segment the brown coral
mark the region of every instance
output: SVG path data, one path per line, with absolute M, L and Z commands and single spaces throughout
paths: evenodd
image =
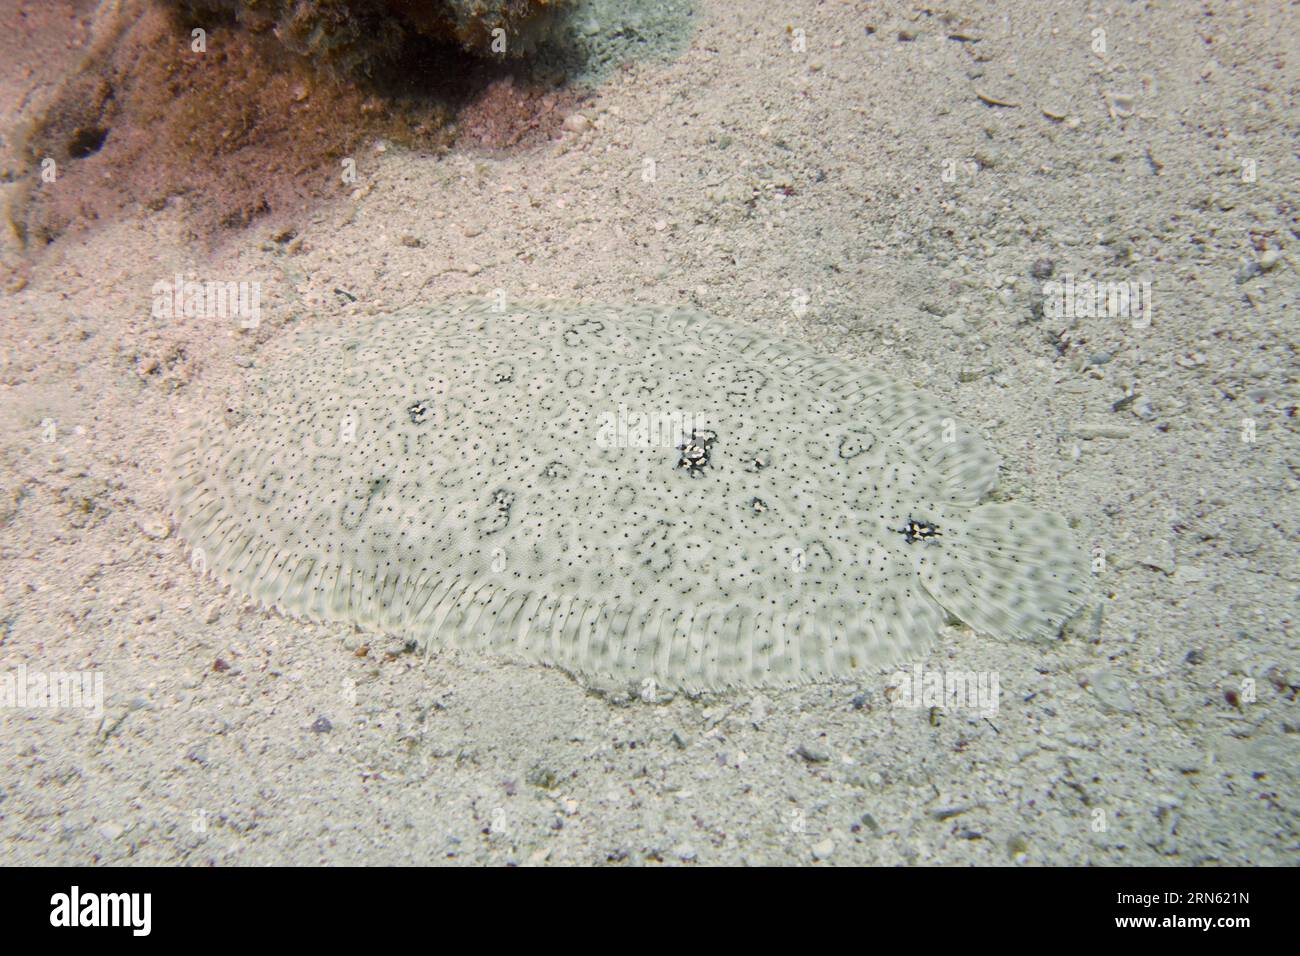
M 340 180 L 340 163 L 363 139 L 383 137 L 418 148 L 445 148 L 454 137 L 456 116 L 517 71 L 512 62 L 464 53 L 498 22 L 519 34 L 559 8 L 546 0 L 476 0 L 470 3 L 419 3 L 414 0 L 326 0 L 316 3 L 209 0 L 173 4 L 130 0 L 123 9 L 120 31 L 90 54 L 31 130 L 26 144 L 33 185 L 28 202 L 16 210 L 16 228 L 29 244 L 45 244 L 71 227 L 93 223 L 134 205 L 158 210 L 170 202 L 182 203 L 197 236 L 211 235 L 221 226 L 239 226 L 351 187 Z M 544 124 L 516 109 L 496 123 L 509 128 L 489 141 L 513 145 Z M 543 97 L 528 94 L 520 102 L 541 104 Z M 55 176 L 40 177 L 52 159 Z

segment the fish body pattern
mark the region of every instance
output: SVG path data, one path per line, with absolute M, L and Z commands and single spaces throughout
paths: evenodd
M 215 413 L 189 427 L 171 465 L 172 507 L 195 564 L 235 590 L 284 613 L 400 635 L 422 646 L 473 648 L 560 667 L 587 678 L 695 689 L 784 685 L 852 676 L 925 653 L 950 616 L 981 632 L 1012 638 L 1051 637 L 1086 598 L 1086 557 L 1061 518 L 1020 504 L 981 502 L 995 485 L 999 460 L 976 431 L 914 388 L 775 336 L 683 309 L 532 304 L 501 309 L 490 303 L 456 303 L 298 333 Z

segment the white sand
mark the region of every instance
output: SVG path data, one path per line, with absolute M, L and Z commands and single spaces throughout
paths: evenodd
M 951 1 L 927 16 L 902 3 L 700 2 L 694 32 L 680 57 L 610 72 L 586 110 L 589 127 L 528 151 L 420 156 L 392 147 L 359 153 L 360 190 L 291 221 L 301 242 L 288 249 L 261 223 L 210 253 L 188 240 L 181 207 L 112 222 L 23 258 L 11 243 L 3 308 L 3 420 L 0 435 L 0 673 L 96 670 L 105 680 L 102 720 L 69 710 L 0 707 L 0 864 L 604 863 L 1165 864 L 1298 862 L 1297 538 L 1296 235 L 1296 8 L 1278 0 L 1161 6 Z M 731 321 L 760 325 L 924 386 L 983 428 L 1005 460 L 1003 488 L 1017 499 L 1069 515 L 1104 557 L 1099 618 L 1088 613 L 1049 646 L 1002 642 L 952 627 L 925 668 L 999 675 L 998 713 L 900 707 L 888 672 L 861 685 L 651 701 L 590 693 L 563 672 L 446 654 L 425 662 L 390 642 L 259 613 L 192 573 L 165 520 L 160 465 L 181 420 L 288 325 L 309 315 L 342 322 L 404 303 L 500 289 L 519 296 L 694 304 Z M 1151 328 L 1120 318 L 1078 318 L 1063 355 L 1053 343 L 1069 319 L 1031 320 L 1032 264 L 1043 258 L 1079 279 L 1152 281 Z M 150 317 L 151 286 L 174 275 L 262 282 L 262 326 Z M 5 130 L 29 114 L 69 61 L 31 49 L 5 78 Z M 1284 252 L 1256 275 L 1251 232 Z M 1105 29 L 1107 53 L 1093 53 L 1094 29 Z M 1112 412 L 1134 382 L 1141 399 Z

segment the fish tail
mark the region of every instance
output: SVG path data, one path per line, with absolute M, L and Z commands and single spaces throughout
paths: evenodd
M 1015 503 L 990 503 L 970 508 L 964 521 L 949 522 L 940 538 L 927 543 L 918 567 L 925 588 L 944 609 L 981 633 L 1011 638 L 1052 639 L 1087 600 L 1092 589 L 1086 552 L 1060 516 Z

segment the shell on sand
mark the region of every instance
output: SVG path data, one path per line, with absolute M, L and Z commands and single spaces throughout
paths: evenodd
M 1013 637 L 1050 636 L 1082 602 L 1088 586 L 1086 558 L 1061 518 L 1023 505 L 979 502 L 994 486 L 999 462 L 976 431 L 910 387 L 776 337 L 679 309 L 531 304 L 498 310 L 491 303 L 455 303 L 295 334 L 218 412 L 188 428 L 172 461 L 172 503 L 181 534 L 194 550 L 194 562 L 236 590 L 285 613 L 403 635 L 424 646 L 472 647 L 561 667 L 587 677 L 691 688 L 782 685 L 847 676 L 924 652 L 950 614 L 984 633 Z

